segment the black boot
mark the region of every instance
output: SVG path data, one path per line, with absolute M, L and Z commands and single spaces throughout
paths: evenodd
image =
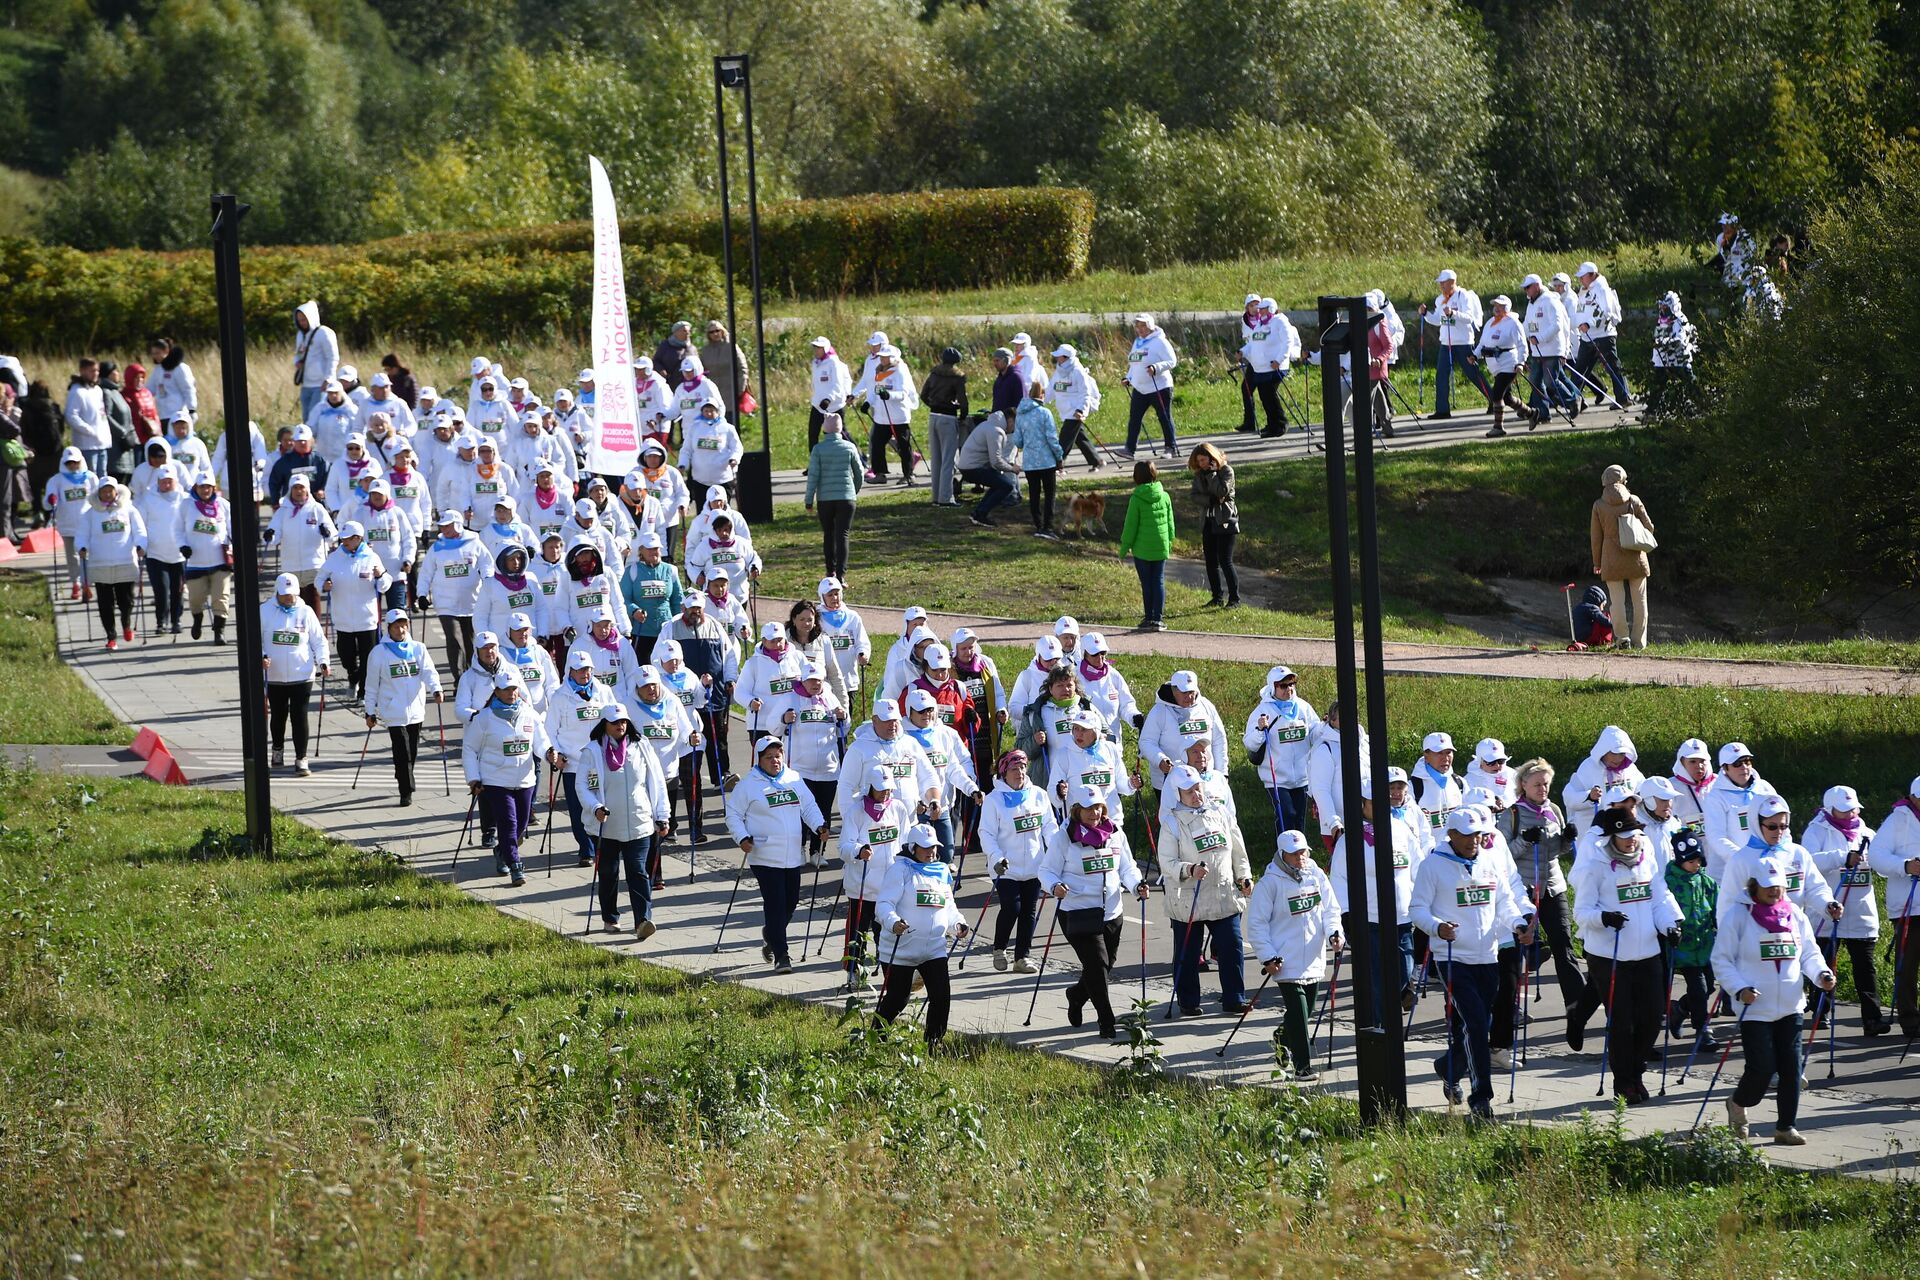
M 224 645 L 225 641 L 224 634 L 226 623 L 226 619 L 216 616 L 212 619 L 213 640 L 216 645 Z
M 190 635 L 192 639 L 198 640 L 202 636 L 203 626 L 203 614 L 195 611 L 192 616 Z

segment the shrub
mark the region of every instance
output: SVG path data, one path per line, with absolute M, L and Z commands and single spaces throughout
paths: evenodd
M 434 343 L 494 342 L 504 337 L 585 337 L 589 329 L 590 259 L 586 253 L 530 252 L 516 254 L 478 252 L 395 261 L 370 258 L 351 248 L 248 250 L 242 258 L 244 301 L 256 336 L 286 323 L 298 302 L 317 297 L 326 320 L 351 344 L 391 334 Z M 87 252 L 20 240 L 0 241 L 0 348 L 79 349 L 138 346 L 152 333 L 167 332 L 186 342 L 210 341 L 218 335 L 211 256 L 207 253 Z M 687 315 L 714 312 L 722 294 L 720 274 L 713 260 L 675 244 L 648 252 L 628 245 L 625 260 L 630 317 L 636 333 L 654 332 Z
M 767 286 L 796 297 L 907 289 L 950 289 L 1076 277 L 1087 268 L 1094 225 L 1094 199 L 1085 191 L 1058 188 L 1014 188 L 870 196 L 779 202 L 761 209 L 761 273 Z M 370 242 L 359 248 L 371 261 L 401 263 L 468 253 L 580 252 L 591 248 L 591 223 L 579 221 L 500 231 L 423 234 Z M 625 245 L 683 244 L 718 257 L 720 250 L 719 216 L 713 215 L 649 215 L 622 220 L 622 238 Z M 742 214 L 732 224 L 737 277 L 747 277 L 747 220 Z

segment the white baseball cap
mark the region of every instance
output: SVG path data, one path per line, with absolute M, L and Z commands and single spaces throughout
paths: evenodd
M 514 672 L 503 667 L 494 673 L 493 684 L 496 689 L 502 689 L 518 686 L 520 682 L 518 677 Z
M 1309 852 L 1310 846 L 1305 834 L 1296 830 L 1286 830 L 1278 833 L 1276 837 L 1276 852 L 1282 854 L 1296 854 Z
M 475 648 L 496 647 L 499 642 L 495 632 L 483 630 L 477 633 L 475 641 Z M 590 666 L 590 662 L 585 664 Z
M 1476 745 L 1475 757 L 1483 764 L 1491 764 L 1508 759 L 1508 752 L 1504 744 L 1499 740 L 1491 738 L 1484 738 Z
M 377 372 L 370 378 L 370 386 L 377 388 L 385 388 L 391 386 L 391 381 L 387 374 L 383 372 Z
M 1054 627 L 1054 635 L 1059 636 L 1070 634 L 1078 637 L 1080 630 L 1079 623 L 1072 616 L 1064 615 L 1056 620 Z
M 1598 269 L 1596 264 L 1591 261 L 1582 262 L 1576 269 L 1575 276 L 1584 276 L 1590 274 L 1598 275 Z
M 1060 642 L 1055 636 L 1047 635 L 1039 638 L 1035 643 L 1035 655 L 1037 660 L 1051 662 L 1060 660 L 1063 656 L 1064 651 Z
M 1859 797 L 1854 788 L 1844 785 L 1834 785 L 1823 794 L 1823 807 L 1831 811 L 1842 812 L 1858 811 L 1860 807 Z
M 661 538 L 657 532 L 650 530 L 641 534 L 637 541 L 636 546 L 641 549 L 661 549 L 663 545 Z
M 1751 759 L 1753 755 L 1752 751 L 1743 743 L 1735 741 L 1727 743 L 1721 747 L 1718 756 L 1718 764 L 1723 767 L 1733 764 L 1742 759 Z
M 907 697 L 907 709 L 912 712 L 931 711 L 937 709 L 938 701 L 931 693 L 924 689 L 917 688 L 910 691 Z
M 634 677 L 634 683 L 636 687 L 644 687 L 648 685 L 661 683 L 661 677 L 656 667 L 650 664 L 640 666 Z
M 1611 807 L 1638 798 L 1637 792 L 1633 786 L 1625 782 L 1616 782 L 1606 788 L 1600 802 L 1603 807 Z
M 939 842 L 932 827 L 925 823 L 915 823 L 907 832 L 904 841 L 906 845 L 917 848 L 928 849 L 937 847 Z
M 824 680 L 826 675 L 824 666 L 818 660 L 808 660 L 802 664 L 801 675 L 802 680 Z
M 1456 272 L 1452 269 L 1444 269 L 1439 272 L 1434 283 L 1441 283 L 1452 282 L 1457 280 Z
M 578 384 L 583 384 L 595 381 L 595 371 L 590 366 L 582 369 L 578 372 L 576 380 Z
M 1785 798 L 1775 794 L 1771 794 L 1762 798 L 1757 804 L 1757 817 L 1766 818 L 1790 813 L 1790 807 Z
M 1069 798 L 1072 806 L 1082 808 L 1106 804 L 1106 798 L 1104 793 L 1091 786 L 1084 784 L 1078 784 L 1071 788 Z
M 1701 738 L 1690 738 L 1682 743 L 1676 751 L 1676 760 L 1698 759 L 1711 760 L 1712 754 L 1708 746 Z
M 882 698 L 875 701 L 872 714 L 872 720 L 880 722 L 891 722 L 900 720 L 900 708 L 898 703 L 892 699 Z
M 614 721 L 628 719 L 630 715 L 622 702 L 614 701 L 601 706 L 598 717 L 604 722 L 610 723 Z
M 760 635 L 762 641 L 770 641 L 780 638 L 783 634 L 781 623 L 770 621 L 762 625 Z
M 1455 745 L 1450 735 L 1442 730 L 1427 734 L 1423 740 L 1422 750 L 1426 752 L 1436 752 L 1454 750 Z
M 1103 655 L 1110 652 L 1109 646 L 1103 634 L 1098 632 L 1089 632 L 1082 637 L 1078 647 L 1089 655 Z
M 531 629 L 532 622 L 529 616 L 524 612 L 514 612 L 509 616 L 508 633 L 515 631 Z
M 570 671 L 584 668 L 590 670 L 594 667 L 592 654 L 583 648 L 576 648 L 569 654 L 567 670 Z
M 1446 828 L 1451 832 L 1470 835 L 1489 833 L 1494 830 L 1494 824 L 1490 814 L 1485 809 L 1475 806 L 1456 808 L 1449 816 Z
M 923 663 L 930 670 L 946 668 L 951 665 L 951 655 L 947 649 L 937 641 L 929 647 L 922 656 Z
M 1070 717 L 1070 724 L 1076 728 L 1088 728 L 1098 733 L 1103 727 L 1103 720 L 1098 712 L 1090 708 L 1079 708 L 1074 711 Z
M 866 783 L 868 791 L 890 791 L 894 789 L 894 780 L 890 769 L 885 764 L 875 764 L 868 769 L 866 775 Z
M 338 533 L 342 540 L 353 537 L 364 537 L 365 531 L 362 525 L 356 521 L 347 521 L 339 526 Z
M 299 590 L 298 580 L 293 573 L 282 573 L 275 578 L 275 595 L 288 595 L 297 594 Z M 1920 779 L 1916 779 L 1916 783 L 1920 785 Z
M 889 341 L 889 336 L 883 331 L 876 330 L 872 333 L 867 341 L 867 345 L 872 346 L 885 346 Z
M 1655 776 L 1643 781 L 1639 789 L 1639 795 L 1643 803 L 1658 800 L 1672 801 L 1677 799 L 1679 792 L 1666 778 Z
M 1539 275 L 1533 273 L 1529 273 L 1523 278 L 1522 287 L 1537 286 L 1542 285 L 1543 281 Z
M 843 585 L 837 577 L 830 575 L 820 580 L 817 589 L 817 595 L 822 598 L 833 591 L 843 590 Z
M 1202 779 L 1198 771 L 1189 765 L 1183 763 L 1173 766 L 1168 775 L 1168 783 L 1177 793 L 1201 786 Z
M 1169 679 L 1169 683 L 1175 690 L 1186 693 L 1199 693 L 1199 682 L 1195 672 L 1183 669 L 1173 672 Z

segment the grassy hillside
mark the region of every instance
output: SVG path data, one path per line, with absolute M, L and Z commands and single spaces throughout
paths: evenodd
M 1363 1136 L 1348 1106 L 1282 1092 L 1229 1092 L 1109 1073 L 985 1043 L 924 1055 L 912 1041 L 857 1035 L 828 1016 L 736 987 L 698 982 L 568 942 L 401 868 L 284 823 L 272 861 L 232 856 L 237 796 L 6 773 L 0 888 L 17 909 L 0 942 L 0 1176 L 14 1192 L 0 1235 L 0 1265 L 8 1274 L 298 1276 L 573 1274 L 824 1276 L 1250 1274 L 1288 1263 L 1329 1273 L 1362 1256 L 1402 1274 L 1867 1276 L 1899 1274 L 1916 1206 L 1911 1185 L 1832 1183 L 1766 1172 L 1754 1155 L 1717 1139 L 1688 1147 L 1625 1139 L 1608 1128 L 1464 1130 L 1436 1120 Z

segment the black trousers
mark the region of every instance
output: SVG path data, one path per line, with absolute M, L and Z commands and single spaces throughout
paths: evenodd
M 827 846 L 827 836 L 838 782 L 833 779 L 823 780 L 803 779 L 825 821 L 817 833 L 809 833 L 804 838 L 804 845 L 809 853 L 824 852 Z
M 368 658 L 378 639 L 378 630 L 356 631 L 339 630 L 337 634 L 339 651 L 352 695 L 357 698 L 363 696 Z
M 268 688 L 271 738 L 273 751 L 283 751 L 288 719 L 291 719 L 296 758 L 303 758 L 308 754 L 309 732 L 308 709 L 312 687 L 311 680 L 291 683 L 269 683 Z
M 400 794 L 404 798 L 410 796 L 415 788 L 414 776 L 417 763 L 422 725 L 417 723 L 402 725 L 389 726 L 388 731 L 391 745 L 395 775 Z
M 942 1039 L 946 1031 L 951 1001 L 950 977 L 947 958 L 944 954 L 916 965 L 890 964 L 884 966 L 883 991 L 875 1014 L 881 1022 L 890 1023 L 903 1011 L 912 993 L 912 977 L 916 971 L 923 977 L 927 999 L 925 1038 L 929 1043 Z
M 678 806 L 683 800 L 689 817 L 689 839 L 697 843 L 705 837 L 701 810 L 700 768 L 709 751 L 703 743 L 702 749 L 681 756 L 679 762 L 679 789 L 677 793 L 670 786 L 668 790 L 670 827 L 677 829 L 676 812 Z
M 474 621 L 471 615 L 460 617 L 441 615 L 437 620 L 444 640 L 447 663 L 447 670 L 456 674 L 464 672 L 472 662 L 475 636 Z
M 915 449 L 910 423 L 891 425 L 874 422 L 870 435 L 870 468 L 878 479 L 885 480 L 888 474 L 886 451 L 889 444 L 893 445 L 899 456 L 903 480 L 911 480 L 913 473 L 913 457 Z
M 1064 461 L 1076 448 L 1091 468 L 1098 468 L 1100 461 L 1093 447 L 1082 419 L 1068 418 L 1061 421 L 1058 436 Z
M 179 562 L 169 563 L 149 557 L 144 561 L 153 598 L 156 630 L 169 625 L 177 631 L 182 618 L 184 598 L 184 564 Z
M 1661 955 L 1615 964 L 1610 958 L 1589 953 L 1590 984 L 1609 1012 L 1608 1062 L 1617 1095 L 1629 1095 L 1641 1090 L 1645 1064 L 1659 1039 L 1664 1013 L 1667 980 Z
M 1629 389 L 1619 362 L 1616 336 L 1609 335 L 1600 337 L 1590 337 L 1581 344 L 1574 362 L 1574 368 L 1581 377 L 1590 379 L 1595 362 L 1603 363 L 1612 385 L 1614 398 L 1624 407 L 1629 401 Z M 1580 393 L 1583 397 L 1591 387 L 1581 382 Z
M 1242 379 L 1243 415 L 1241 431 L 1250 432 L 1255 429 L 1254 402 L 1257 393 L 1265 420 L 1265 429 L 1269 431 L 1284 431 L 1287 425 L 1284 408 L 1279 398 L 1280 375 L 1270 369 L 1264 376 L 1249 370 Z
M 623 841 L 601 838 L 596 851 L 597 885 L 602 921 L 609 926 L 617 925 L 619 917 L 618 890 L 623 869 L 636 922 L 650 918 L 652 886 L 650 863 L 655 843 L 653 837 L 647 836 L 634 840 Z
M 1025 471 L 1030 510 L 1030 517 L 1035 530 L 1052 530 L 1054 522 L 1054 509 L 1056 489 L 1057 467 Z
M 1227 599 L 1231 604 L 1239 601 L 1237 574 L 1233 560 L 1234 548 L 1238 530 L 1213 530 L 1203 526 L 1202 541 L 1210 593 L 1214 600 Z
M 1875 951 L 1878 940 L 1849 938 L 1837 941 L 1829 936 L 1820 939 L 1820 948 L 1829 965 L 1837 970 L 1836 955 L 1837 945 L 1845 945 L 1861 1005 L 1863 1024 L 1870 1025 L 1880 1022 L 1882 1013 L 1879 997 Z M 1834 1015 L 1832 1005 L 1824 1005 L 1823 1019 Z M 1820 1003 L 1821 993 L 1815 992 L 1815 1002 Z
M 120 629 L 131 630 L 134 625 L 135 584 L 131 581 L 124 583 L 93 583 L 96 594 L 95 603 L 104 628 L 111 639 L 116 629 L 114 619 L 116 606 L 121 620 Z
M 1117 957 L 1124 915 L 1103 922 L 1089 929 L 1072 924 L 1063 926 L 1063 934 L 1081 964 L 1081 977 L 1065 991 L 1069 1001 L 1082 1000 L 1092 1004 L 1100 1031 L 1104 1034 L 1111 1033 L 1116 1024 L 1108 986 L 1108 972 Z M 1089 913 L 1097 915 L 1100 909 L 1095 908 Z
M 816 503 L 816 513 L 822 530 L 823 562 L 827 575 L 844 578 L 846 574 L 850 540 L 850 531 L 854 516 L 855 504 L 853 500 L 821 500 Z

